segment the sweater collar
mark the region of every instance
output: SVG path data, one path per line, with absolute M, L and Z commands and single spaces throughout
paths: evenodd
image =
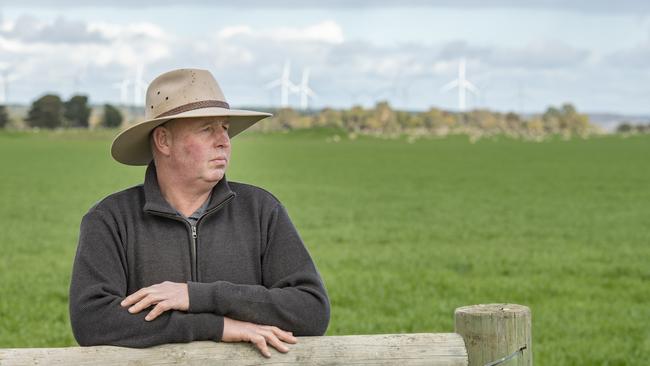
M 152 160 L 146 170 L 144 183 L 145 203 L 143 209 L 146 212 L 155 212 L 176 215 L 177 211 L 166 201 L 161 192 L 158 182 L 156 168 Z M 208 212 L 236 195 L 230 188 L 228 184 L 225 176 L 213 187 L 206 210 Z

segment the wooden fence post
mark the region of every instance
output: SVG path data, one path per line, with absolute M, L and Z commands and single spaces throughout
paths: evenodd
M 455 312 L 455 332 L 463 337 L 468 352 L 469 366 L 503 365 L 514 366 L 533 366 L 532 356 L 531 313 L 529 307 L 513 304 L 488 304 L 486 305 L 476 305 L 457 308 Z

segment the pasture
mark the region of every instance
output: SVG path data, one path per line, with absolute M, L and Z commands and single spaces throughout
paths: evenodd
M 334 130 L 305 130 L 282 134 L 246 133 L 233 139 L 233 156 L 227 179 L 258 185 L 274 193 L 288 209 L 326 282 L 332 305 L 332 317 L 327 335 L 415 332 L 452 332 L 454 308 L 477 303 L 508 302 L 528 305 L 532 309 L 534 363 L 541 365 L 644 365 L 650 358 L 650 173 L 650 136 L 628 137 L 614 136 L 532 143 L 499 138 L 470 143 L 465 136 L 453 136 L 445 139 L 397 140 L 362 137 L 352 140 Z M 112 160 L 108 151 L 114 131 L 0 132 L 0 348 L 75 346 L 68 320 L 67 291 L 81 217 L 92 204 L 107 194 L 142 182 L 144 168 L 122 166 Z M 337 133 L 343 137 L 336 143 L 331 138 Z

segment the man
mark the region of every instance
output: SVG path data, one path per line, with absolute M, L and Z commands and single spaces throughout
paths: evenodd
M 162 74 L 151 83 L 147 91 L 145 121 L 128 128 L 117 136 L 111 148 L 112 155 L 118 162 L 130 165 L 148 165 L 143 184 L 111 195 L 96 204 L 83 218 L 70 287 L 70 315 L 73 332 L 80 345 L 112 345 L 134 347 L 146 347 L 165 343 L 207 340 L 231 342 L 246 341 L 254 343 L 264 356 L 270 357 L 269 345 L 282 352 L 289 351 L 285 343 L 296 343 L 295 335 L 323 335 L 328 325 L 330 308 L 326 290 L 315 266 L 283 206 L 273 195 L 257 187 L 226 181 L 225 175 L 230 159 L 230 139 L 269 114 L 258 112 L 230 109 L 216 81 L 207 70 L 181 69 Z

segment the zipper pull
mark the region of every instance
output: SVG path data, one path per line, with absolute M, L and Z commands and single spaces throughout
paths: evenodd
M 192 236 L 195 240 L 197 237 L 197 233 L 196 226 L 191 226 L 192 232 Z

